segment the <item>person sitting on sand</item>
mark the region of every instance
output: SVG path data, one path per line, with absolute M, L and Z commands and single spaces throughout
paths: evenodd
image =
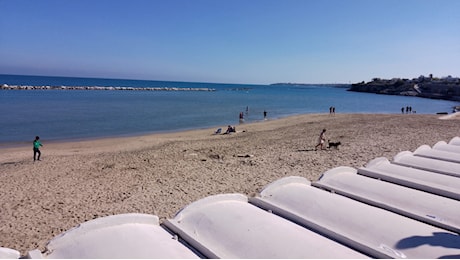
M 315 147 L 315 149 L 316 151 L 319 145 L 321 148 L 321 150 L 323 150 L 323 146 L 325 142 L 326 138 L 325 134 L 326 130 L 327 129 L 323 129 L 318 139 L 318 143 Z
M 36 136 L 34 141 L 33 142 L 33 149 L 34 153 L 33 157 L 34 161 L 39 160 L 40 162 L 40 159 L 41 153 L 39 148 L 42 146 L 44 146 L 40 143 L 39 138 L 39 136 Z M 38 153 L 38 158 L 36 158 L 36 157 Z
M 226 134 L 233 133 L 231 132 L 236 132 L 236 127 L 232 127 L 231 125 L 228 125 L 228 127 L 225 133 Z

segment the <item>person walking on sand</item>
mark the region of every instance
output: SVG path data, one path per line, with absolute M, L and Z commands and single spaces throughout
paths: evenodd
M 33 157 L 34 161 L 39 160 L 40 162 L 41 150 L 40 152 L 40 147 L 43 146 L 39 140 L 39 136 L 36 136 L 34 141 L 33 142 L 33 150 L 34 154 Z M 38 154 L 38 158 L 37 156 Z
M 320 146 L 322 151 L 323 149 L 323 148 L 326 138 L 325 134 L 326 130 L 327 129 L 323 129 L 319 136 L 317 145 L 315 147 L 315 151 L 317 150 L 318 146 Z

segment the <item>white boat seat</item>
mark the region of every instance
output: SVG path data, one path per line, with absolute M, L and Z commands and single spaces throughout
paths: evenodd
M 460 219 L 459 217 L 460 201 L 444 197 L 384 181 L 364 176 L 358 174 L 356 169 L 349 167 L 338 167 L 324 173 L 318 181 L 312 183 L 313 186 L 329 190 L 356 200 L 424 222 L 428 223 L 453 232 L 460 233 Z
M 426 145 L 422 145 L 414 151 L 414 155 L 416 156 L 420 156 L 430 158 L 458 163 L 460 163 L 460 156 L 456 153 L 439 150 L 433 149 L 430 146 Z
M 177 234 L 189 244 L 200 251 L 204 255 L 209 258 L 331 258 L 369 258 L 364 255 L 292 222 L 248 203 L 248 198 L 241 194 L 222 194 L 205 198 L 188 205 L 173 218 L 165 221 L 164 225 Z
M 100 258 L 159 258 L 163 259 L 168 258 L 180 258 L 199 259 L 198 255 L 175 239 L 174 236 L 169 233 L 159 225 L 159 220 L 157 216 L 152 215 L 132 213 L 133 214 L 122 214 L 98 218 L 81 224 L 76 227 L 65 232 L 50 240 L 46 246 L 47 250 L 41 254 L 35 250 L 29 253 L 28 258 L 46 258 L 53 259 L 57 258 L 61 259 L 76 258 L 91 258 L 95 259 Z
M 460 163 L 456 163 L 447 161 L 443 161 L 425 157 L 418 156 L 414 156 L 412 152 L 408 151 L 404 151 L 397 154 L 393 159 L 392 163 L 400 165 L 414 168 L 428 171 L 435 172 L 442 174 L 460 177 Z
M 455 145 L 449 144 L 444 141 L 438 141 L 432 148 L 432 149 L 444 151 L 455 153 L 459 154 L 460 157 L 460 145 Z
M 452 138 L 449 142 L 450 145 L 455 145 L 460 146 L 460 137 L 457 136 L 457 137 Z
M 257 197 L 249 199 L 251 203 L 284 217 L 334 239 L 350 247 L 376 258 L 438 258 L 448 254 L 459 253 L 455 250 L 426 244 L 415 247 L 403 247 L 401 242 L 410 237 L 432 237 L 434 233 L 450 233 L 452 243 L 460 243 L 460 237 L 455 237 L 454 233 L 447 232 L 440 228 L 379 208 L 333 193 L 312 186 L 307 179 L 300 177 L 287 177 L 274 182 L 268 186 Z
M 421 170 L 390 163 L 387 158 L 381 157 L 371 161 L 364 167 L 358 168 L 358 173 L 367 176 L 380 179 L 401 185 L 420 190 L 459 200 L 460 200 L 460 178 L 429 171 Z
M 4 247 L 0 247 L 0 259 L 18 259 L 20 258 L 20 254 L 19 251 L 12 249 Z

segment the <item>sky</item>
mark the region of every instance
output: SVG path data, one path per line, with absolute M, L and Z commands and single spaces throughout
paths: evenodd
M 415 78 L 421 75 L 441 77 L 449 76 L 460 77 L 460 1 L 456 0 L 64 0 L 0 0 L 0 74 L 61 76 L 225 83 L 266 84 L 282 82 L 301 83 L 351 83 L 370 81 L 374 78 Z

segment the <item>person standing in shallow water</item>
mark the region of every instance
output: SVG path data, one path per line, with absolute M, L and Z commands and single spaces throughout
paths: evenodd
M 40 148 L 42 146 L 43 146 L 39 140 L 39 136 L 36 136 L 34 141 L 33 142 L 33 148 L 34 156 L 33 154 L 34 161 L 39 160 L 40 160 L 41 153 Z M 38 158 L 37 156 L 38 154 Z

